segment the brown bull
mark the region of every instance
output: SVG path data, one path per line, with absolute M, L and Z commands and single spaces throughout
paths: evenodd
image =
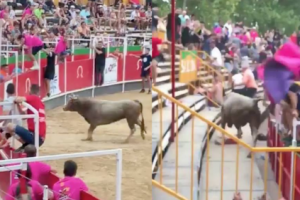
M 141 135 L 144 140 L 146 131 L 143 114 L 143 107 L 142 103 L 137 100 L 108 101 L 104 100 L 95 100 L 88 98 L 79 98 L 73 95 L 72 95 L 69 100 L 67 104 L 63 108 L 64 111 L 78 112 L 90 125 L 88 132 L 88 137 L 82 141 L 91 141 L 93 140 L 92 136 L 93 132 L 97 126 L 102 125 L 109 124 L 118 121 L 122 119 L 126 119 L 130 130 L 130 134 L 125 141 L 127 143 L 136 130 L 135 128 L 135 124 L 139 126 L 141 130 Z M 141 114 L 141 120 L 138 118 Z
M 258 105 L 258 102 L 263 99 L 252 99 L 248 97 L 235 93 L 230 93 L 227 97 L 222 106 L 222 109 L 220 114 L 221 118 L 221 125 L 224 130 L 226 125 L 231 128 L 233 124 L 237 130 L 237 138 L 241 138 L 243 133 L 241 128 L 247 124 L 250 124 L 251 133 L 253 140 L 253 147 L 255 147 L 258 139 L 262 140 L 266 139 L 262 135 L 258 134 L 259 127 L 265 118 L 266 117 L 261 115 Z M 267 111 L 264 115 L 268 115 Z M 249 153 L 248 157 L 251 155 Z

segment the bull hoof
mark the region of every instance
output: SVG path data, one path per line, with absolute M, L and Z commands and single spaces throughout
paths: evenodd
M 259 134 L 257 137 L 258 140 L 261 141 L 267 141 L 267 136 L 262 134 Z
M 241 137 L 243 136 L 238 134 L 235 136 L 239 139 L 243 138 Z
M 125 144 L 130 143 L 128 142 L 130 141 L 126 140 L 121 143 Z
M 85 138 L 87 139 L 82 139 L 82 141 L 93 141 L 93 139 L 91 138 Z

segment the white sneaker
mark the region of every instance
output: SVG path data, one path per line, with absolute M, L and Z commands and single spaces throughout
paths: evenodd
M 35 65 L 31 68 L 29 69 L 33 70 L 38 70 L 40 67 L 37 65 Z

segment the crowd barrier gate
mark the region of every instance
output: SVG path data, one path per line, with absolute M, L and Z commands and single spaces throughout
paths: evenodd
M 21 170 L 23 174 L 20 174 L 21 191 L 27 190 L 26 189 L 26 183 L 22 180 L 25 180 L 24 175 L 27 168 L 26 164 L 32 162 L 39 162 L 55 160 L 68 159 L 72 159 L 86 157 L 104 156 L 109 155 L 115 155 L 116 157 L 116 200 L 121 200 L 122 171 L 122 149 L 111 149 L 113 150 L 108 150 L 88 152 L 65 154 L 45 156 L 36 157 L 28 158 L 21 158 L 5 160 L 0 160 L 0 173 L 9 173 L 11 178 L 12 172 L 12 170 Z M 49 189 L 48 185 L 44 185 L 44 198 L 47 199 L 48 189 Z M 21 163 L 17 165 L 14 165 L 18 163 Z
M 207 124 L 206 141 L 203 142 L 206 147 L 206 154 L 204 155 L 206 160 L 206 174 L 209 174 L 209 170 L 210 163 L 209 158 L 211 149 L 210 148 L 210 134 L 212 134 L 212 129 L 221 133 L 223 139 L 221 143 L 221 165 L 220 188 L 220 200 L 223 200 L 224 180 L 224 152 L 225 146 L 224 141 L 225 137 L 233 140 L 236 144 L 236 160 L 235 167 L 236 165 L 235 178 L 235 192 L 239 192 L 239 170 L 245 170 L 240 168 L 240 147 L 247 149 L 247 151 L 251 152 L 250 167 L 249 195 L 249 199 L 253 199 L 253 169 L 255 161 L 255 153 L 264 153 L 265 160 L 264 163 L 264 175 L 263 179 L 264 185 L 263 191 L 267 194 L 268 168 L 270 163 L 274 162 L 273 154 L 277 154 L 279 159 L 277 160 L 278 166 L 278 175 L 277 179 L 282 180 L 282 174 L 283 166 L 286 164 L 288 169 L 292 171 L 291 176 L 293 177 L 286 183 L 278 182 L 279 189 L 283 189 L 284 184 L 290 185 L 288 193 L 281 193 L 281 190 L 277 191 L 279 197 L 285 196 L 284 197 L 290 200 L 295 200 L 300 199 L 300 190 L 293 187 L 296 181 L 300 186 L 300 182 L 297 178 L 295 171 L 300 161 L 299 157 L 296 161 L 296 153 L 300 151 L 300 147 L 257 147 L 253 148 L 248 144 L 239 139 L 220 127 L 186 106 L 180 102 L 154 87 L 152 88 L 158 95 L 158 101 L 161 102 L 157 112 L 159 112 L 160 120 L 160 132 L 158 146 L 158 158 L 157 158 L 159 165 L 151 169 L 157 169 L 159 172 L 159 181 L 152 180 L 152 185 L 172 195 L 177 199 L 184 200 L 195 200 L 194 195 L 195 190 L 198 190 L 199 186 L 199 180 L 197 180 L 197 184 L 195 185 L 193 174 L 195 169 L 194 162 L 195 161 L 194 154 L 194 143 L 190 143 L 191 149 L 190 185 L 192 186 L 190 189 L 190 197 L 183 196 L 179 193 L 178 184 L 178 175 L 179 171 L 178 162 L 179 158 L 178 153 L 179 144 L 178 137 L 175 137 L 175 141 L 172 145 L 176 145 L 175 166 L 175 175 L 174 173 L 175 181 L 175 190 L 165 187 L 163 179 L 163 155 L 162 153 L 167 145 L 169 138 L 166 138 L 163 132 L 163 111 L 162 106 L 163 98 L 175 104 L 175 136 L 179 133 L 178 126 L 178 109 L 180 108 L 187 112 L 191 115 L 192 124 L 191 133 L 180 133 L 181 134 L 191 134 L 191 141 L 193 141 L 195 136 L 194 123 L 195 119 L 201 120 Z M 208 188 L 210 181 L 209 175 L 207 175 L 204 181 L 206 186 L 204 191 L 198 191 L 204 193 L 205 193 L 205 200 L 209 200 L 209 192 Z M 285 161 L 281 158 L 289 156 L 290 160 Z M 197 168 L 198 172 L 201 173 L 200 168 Z

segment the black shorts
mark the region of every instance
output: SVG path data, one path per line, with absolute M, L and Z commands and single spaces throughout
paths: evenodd
M 16 124 L 15 132 L 25 143 L 35 145 L 35 138 L 33 132 L 30 131 L 21 126 L 17 125 Z M 40 137 L 39 138 L 39 146 L 42 146 L 44 142 L 44 139 Z
M 41 46 L 32 47 L 32 54 L 35 55 L 41 50 L 43 49 L 43 45 Z
M 157 56 L 152 58 L 154 61 L 155 59 L 157 63 L 162 62 L 165 60 L 162 53 L 161 53 Z
M 167 31 L 167 40 L 170 41 L 172 40 L 172 35 L 171 31 Z M 181 38 L 180 37 L 179 33 L 175 32 L 175 41 L 177 41 Z
M 46 66 L 46 68 L 44 74 L 44 78 L 49 80 L 53 80 L 55 75 L 55 68 L 54 70 L 55 67 L 50 66 Z
M 256 88 L 248 88 L 247 87 L 245 96 L 252 98 L 254 98 L 255 94 L 256 94 L 257 90 Z
M 150 69 L 146 70 L 146 72 L 142 67 L 141 74 L 142 79 L 143 78 L 147 78 L 150 74 Z

